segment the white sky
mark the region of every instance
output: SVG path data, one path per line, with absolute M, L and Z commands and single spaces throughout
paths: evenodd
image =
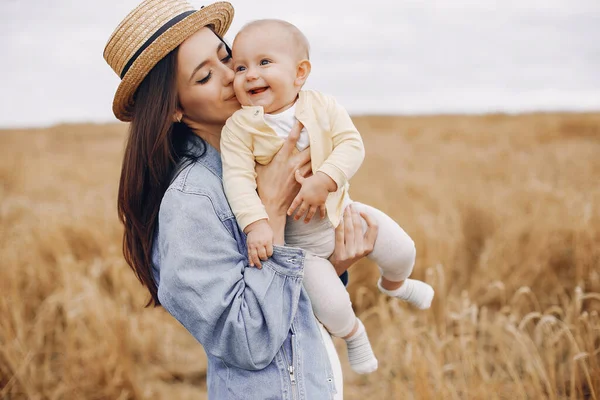
M 307 87 L 333 94 L 354 114 L 518 112 L 541 110 L 600 110 L 600 0 L 399 0 L 339 1 L 233 0 L 237 15 L 227 37 L 230 41 L 244 23 L 254 19 L 271 17 L 289 20 L 304 31 L 311 43 L 313 70 Z M 138 4 L 139 0 L 105 0 L 96 2 L 81 0 L 0 0 L 0 47 L 2 51 L 0 66 L 0 127 L 19 126 L 41 126 L 60 122 L 115 121 L 111 111 L 112 97 L 119 81 L 101 56 L 107 39 L 123 17 Z M 191 0 L 197 8 L 206 3 Z

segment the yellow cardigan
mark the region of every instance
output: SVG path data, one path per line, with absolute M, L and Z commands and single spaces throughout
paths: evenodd
M 310 140 L 311 163 L 313 172 L 320 171 L 331 177 L 337 184 L 337 191 L 329 194 L 326 203 L 328 217 L 334 227 L 338 225 L 343 212 L 344 201 L 348 195 L 349 186 L 348 181 L 356 172 L 364 159 L 364 146 L 360 135 L 347 112 L 334 98 L 314 91 L 300 91 L 296 106 L 295 117 L 306 127 Z M 264 112 L 262 106 L 244 106 L 228 119 L 222 131 L 220 147 L 223 166 L 223 179 L 225 192 L 232 209 L 242 230 L 255 221 L 269 218 L 256 191 L 256 182 L 255 163 L 267 165 L 285 142 L 264 120 Z

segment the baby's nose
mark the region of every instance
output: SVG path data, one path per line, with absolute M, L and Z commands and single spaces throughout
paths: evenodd
M 246 76 L 247 80 L 253 80 L 257 79 L 257 76 L 256 69 L 252 68 L 249 68 L 246 73 Z

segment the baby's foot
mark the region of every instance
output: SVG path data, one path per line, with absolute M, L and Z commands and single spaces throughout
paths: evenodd
M 381 277 L 378 282 L 378 287 L 381 292 L 387 295 L 401 299 L 410 303 L 420 309 L 426 309 L 430 308 L 432 300 L 434 296 L 434 291 L 431 286 L 419 280 L 408 279 L 407 278 L 399 289 L 391 290 L 384 289 L 381 285 Z
M 374 354 L 365 329 L 361 321 L 357 319 L 358 325 L 358 329 L 352 336 L 346 339 L 349 361 L 351 366 L 354 371 L 360 374 L 367 374 L 375 371 L 378 367 L 378 362 Z

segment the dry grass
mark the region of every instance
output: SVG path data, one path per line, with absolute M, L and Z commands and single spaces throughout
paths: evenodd
M 420 312 L 376 294 L 376 269 L 366 262 L 353 268 L 350 288 L 356 307 L 368 327 L 380 361 L 380 370 L 366 378 L 352 374 L 345 362 L 346 382 L 345 391 L 347 399 L 600 399 L 600 114 L 538 114 L 517 116 L 493 115 L 477 117 L 401 117 L 355 118 L 367 145 L 367 160 L 353 183 L 353 198 L 377 206 L 398 220 L 417 242 L 418 262 L 414 275 L 435 285 L 436 299 L 431 312 Z M 116 191 L 125 125 L 86 126 L 0 132 L 0 399 L 64 399 L 203 399 L 206 362 L 202 349 L 186 331 L 161 309 L 151 310 L 141 308 L 147 296 L 125 264 L 120 253 L 121 228 L 115 216 Z

